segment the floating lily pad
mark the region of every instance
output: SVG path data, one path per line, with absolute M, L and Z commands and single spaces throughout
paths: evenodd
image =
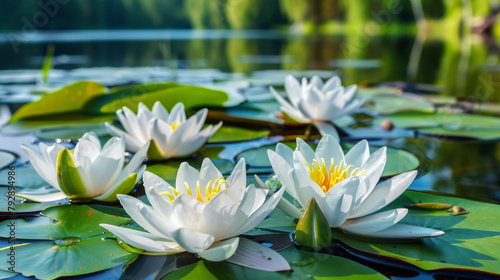
M 424 97 L 413 94 L 406 93 L 404 94 L 378 94 L 370 96 L 368 99 L 372 104 L 366 106 L 372 110 L 378 112 L 382 114 L 390 114 L 398 112 L 409 111 L 415 111 L 426 112 L 430 113 L 434 112 L 434 107 L 432 103 L 424 98 Z
M 10 237 L 9 223 L 15 223 L 15 235 L 17 239 L 34 239 L 34 242 L 21 245 L 16 247 L 16 271 L 26 276 L 34 276 L 40 279 L 51 279 L 63 276 L 68 276 L 86 274 L 111 268 L 128 261 L 137 256 L 124 250 L 115 240 L 110 238 L 112 234 L 105 231 L 99 224 L 104 223 L 119 225 L 127 223 L 130 219 L 105 214 L 83 205 L 64 205 L 47 208 L 42 213 L 45 217 L 34 218 L 27 221 L 20 219 L 6 221 L 0 224 L 0 237 Z M 9 255 L 0 253 L 0 270 L 8 270 L 9 265 Z
M 69 133 L 74 135 L 78 130 L 82 132 L 91 129 L 96 128 L 104 122 L 113 122 L 115 118 L 115 115 L 99 116 L 92 116 L 75 113 L 76 114 L 51 115 L 40 117 L 33 119 L 22 120 L 9 124 L 2 128 L 1 132 L 7 134 L 20 134 L 34 132 L 35 134 L 43 136 L 44 132 L 50 134 L 50 131 L 59 130 L 61 135 Z M 47 140 L 50 137 L 46 137 Z
M 198 170 L 200 169 L 202 164 L 203 158 L 194 158 L 196 159 L 184 160 L 168 160 L 167 162 L 148 166 L 146 170 L 155 174 L 162 178 L 172 185 L 175 185 L 175 180 L 180 164 L 184 161 L 188 162 L 191 166 Z M 218 168 L 221 173 L 225 175 L 229 175 L 232 171 L 234 167 L 232 162 L 228 160 L 220 159 L 211 159 L 214 165 Z
M 266 129 L 260 130 L 255 130 L 246 128 L 227 126 L 221 126 L 213 136 L 209 138 L 208 143 L 234 142 L 241 141 L 246 141 L 260 138 L 268 136 L 270 132 Z
M 106 88 L 101 84 L 93 82 L 78 82 L 53 92 L 45 94 L 37 101 L 29 103 L 25 105 L 15 112 L 10 121 L 11 123 L 26 118 L 45 115 L 59 114 L 71 112 L 80 112 L 86 102 L 97 96 L 104 95 L 106 92 Z
M 446 125 L 450 128 L 453 127 L 458 128 L 462 127 L 487 128 L 496 128 L 500 127 L 500 118 L 479 115 L 465 114 L 451 114 L 439 113 L 431 114 L 416 112 L 402 112 L 374 119 L 374 124 L 378 124 L 387 119 L 393 123 L 395 127 L 402 128 L 415 128 L 438 127 Z
M 17 187 L 26 188 L 36 188 L 45 186 L 49 185 L 40 177 L 31 164 L 28 164 L 24 166 L 16 166 L 15 171 L 15 185 L 17 189 Z M 0 178 L 8 178 L 9 169 L 0 170 Z M 7 181 L 1 183 L 3 184 L 7 184 Z
M 16 156 L 13 154 L 5 151 L 1 151 L 0 149 L 0 169 L 2 169 L 8 166 L 14 162 L 16 161 Z M 6 176 L 5 178 L 7 178 Z
M 64 127 L 53 129 L 45 129 L 35 132 L 35 135 L 41 139 L 53 140 L 58 139 L 68 139 L 75 140 L 80 138 L 86 133 L 92 131 L 98 136 L 102 136 L 109 135 L 105 127 L 103 122 L 100 123 L 89 125 L 85 125 L 78 127 Z
M 385 168 L 382 174 L 383 177 L 396 175 L 408 171 L 416 169 L 420 163 L 419 159 L 411 153 L 404 150 L 389 147 L 387 150 L 387 159 Z M 244 157 L 248 166 L 254 168 L 247 172 L 249 173 L 271 173 L 272 169 L 267 154 L 268 149 L 274 150 L 277 145 L 268 145 L 257 148 L 247 150 L 241 153 L 236 156 L 236 161 Z M 353 146 L 352 144 L 342 143 L 345 153 Z M 283 142 L 294 150 L 296 146 L 295 142 Z M 370 150 L 372 153 L 379 148 L 371 146 Z
M 384 209 L 386 210 L 401 207 L 405 205 L 418 203 L 422 201 L 429 201 L 457 205 L 466 208 L 470 213 L 460 216 L 453 216 L 444 211 L 430 211 L 426 209 L 410 209 L 408 215 L 400 222 L 407 224 L 437 229 L 445 232 L 443 236 L 422 239 L 421 242 L 406 244 L 395 244 L 360 241 L 339 232 L 334 232 L 334 237 L 339 239 L 348 245 L 357 249 L 386 257 L 402 260 L 427 270 L 450 268 L 466 269 L 500 274 L 500 268 L 497 263 L 500 258 L 500 251 L 498 219 L 500 215 L 500 205 L 478 202 L 464 199 L 428 194 L 412 191 L 407 191 Z
M 252 269 L 232 264 L 228 262 L 209 262 L 203 260 L 173 272 L 162 278 L 166 280 L 177 279 L 239 279 L 334 279 L 351 280 L 358 279 L 362 280 L 369 279 L 387 279 L 385 276 L 365 266 L 345 258 L 323 254 L 317 254 L 299 250 L 294 247 L 291 247 L 279 253 L 290 263 L 292 270 L 291 272 L 271 272 Z
M 417 129 L 418 132 L 425 135 L 430 135 L 440 137 L 458 137 L 475 139 L 486 140 L 500 139 L 500 128 L 484 128 L 462 127 L 458 127 L 454 129 L 450 128 L 442 127 L 435 127 L 433 128 L 425 128 Z
M 89 102 L 85 107 L 88 113 L 114 114 L 118 110 L 125 106 L 136 112 L 139 102 L 144 103 L 147 107 L 152 108 L 155 102 L 160 101 L 167 110 L 171 110 L 178 102 L 184 103 L 186 109 L 197 107 L 221 107 L 229 100 L 227 92 L 200 87 L 181 85 L 173 83 L 154 83 L 150 84 L 143 84 L 125 87 L 117 90 L 108 95 L 104 95 Z

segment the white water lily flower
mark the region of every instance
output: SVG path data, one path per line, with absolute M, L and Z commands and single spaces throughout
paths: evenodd
M 297 137 L 297 147 L 295 151 L 280 143 L 277 145 L 276 152 L 269 150 L 268 155 L 275 173 L 282 184 L 286 186 L 286 190 L 304 209 L 310 199 L 314 197 L 326 218 L 331 228 L 339 228 L 346 232 L 366 236 L 386 238 L 414 238 L 439 236 L 445 233 L 437 230 L 398 223 L 409 212 L 405 207 L 381 212 L 377 212 L 397 198 L 406 190 L 417 175 L 417 171 L 410 171 L 396 176 L 378 184 L 386 163 L 386 147 L 381 148 L 370 155 L 368 142 L 364 140 L 358 143 L 345 155 L 338 142 L 329 134 L 321 139 L 315 151 L 301 139 Z M 295 209 L 287 212 L 295 216 L 302 211 Z M 288 202 L 287 207 L 294 207 Z
M 46 202 L 69 198 L 75 201 L 87 201 L 93 199 L 100 201 L 117 201 L 116 194 L 128 194 L 141 178 L 146 166 L 142 164 L 145 159 L 149 144 L 143 145 L 124 168 L 125 154 L 125 144 L 122 138 L 112 137 L 102 148 L 98 137 L 94 132 L 88 132 L 79 139 L 73 152 L 56 143 L 49 147 L 43 143 L 39 144 L 41 155 L 26 146 L 21 146 L 36 171 L 44 180 L 58 191 L 48 194 L 18 194 L 22 197 L 33 201 Z
M 250 267 L 277 271 L 290 269 L 288 263 L 279 254 L 264 246 L 237 236 L 254 228 L 274 209 L 282 196 L 284 187 L 269 196 L 267 189 L 256 188 L 253 184 L 246 187 L 245 159 L 240 160 L 230 176 L 226 179 L 207 157 L 203 162 L 200 173 L 184 161 L 178 170 L 175 187 L 171 186 L 159 177 L 149 172 L 144 173 L 144 183 L 147 197 L 152 207 L 133 197 L 124 195 L 119 196 L 122 206 L 134 221 L 144 228 L 147 232 L 105 224 L 100 224 L 126 242 L 149 253 L 172 254 L 185 251 L 196 253 L 202 258 L 212 261 L 227 260 L 231 262 Z M 253 253 L 257 258 L 250 257 Z
M 318 76 L 313 76 L 309 82 L 309 84 L 305 76 L 302 80 L 302 84 L 290 74 L 285 77 L 285 91 L 290 102 L 287 102 L 273 87 L 269 87 L 271 92 L 280 104 L 282 112 L 297 122 L 302 123 L 311 123 L 319 130 L 322 135 L 330 134 L 338 140 L 339 136 L 333 124 L 334 120 L 351 113 L 358 109 L 364 104 L 363 100 L 353 99 L 357 88 L 356 84 L 344 88 L 341 84 L 341 80 L 338 76 L 334 76 L 324 83 Z
M 206 141 L 219 129 L 223 122 L 219 122 L 215 127 L 211 125 L 202 130 L 208 111 L 206 108 L 199 111 L 194 115 L 186 120 L 184 105 L 178 102 L 173 108 L 169 114 L 160 102 L 155 102 L 151 112 L 143 103 L 139 103 L 137 116 L 129 108 L 124 107 L 116 112 L 120 122 L 125 131 L 119 129 L 108 123 L 105 123 L 107 131 L 112 135 L 122 137 L 125 139 L 128 149 L 134 152 L 147 143 L 151 142 L 150 148 L 148 152 L 148 158 L 155 160 L 189 156 L 194 153 L 203 146 Z

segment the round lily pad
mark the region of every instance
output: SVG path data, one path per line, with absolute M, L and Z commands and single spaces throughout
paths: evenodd
M 255 130 L 246 128 L 229 126 L 221 126 L 213 136 L 209 138 L 208 142 L 211 143 L 234 142 L 252 140 L 268 136 L 270 132 L 266 129 L 260 130 Z
M 403 260 L 426 270 L 452 268 L 492 273 L 500 275 L 500 268 L 497 263 L 500 258 L 500 242 L 498 242 L 500 231 L 498 227 L 498 217 L 500 217 L 500 205 L 478 202 L 465 199 L 429 194 L 412 191 L 407 191 L 382 211 L 402 207 L 406 205 L 420 203 L 442 203 L 454 205 L 467 209 L 468 213 L 463 215 L 451 215 L 452 213 L 446 210 L 410 209 L 408 214 L 400 223 L 426 227 L 437 229 L 445 232 L 443 236 L 422 239 L 421 243 L 397 244 L 361 241 L 353 238 L 346 234 L 336 232 L 333 236 L 348 245 L 359 250 L 394 259 Z
M 22 219 L 8 220 L 0 224 L 0 236 L 8 238 L 12 235 L 10 225 L 14 224 L 16 238 L 30 240 L 26 243 L 15 247 L 16 261 L 15 270 L 25 276 L 34 276 L 40 279 L 52 279 L 62 276 L 69 276 L 86 274 L 111 268 L 126 262 L 138 255 L 125 251 L 116 241 L 111 233 L 100 227 L 99 223 L 106 223 L 116 225 L 121 225 L 130 221 L 131 219 L 105 214 L 83 205 L 63 205 L 46 208 L 42 213 L 46 217 L 33 218 L 27 221 Z M 7 271 L 10 265 L 8 262 L 10 257 L 6 254 L 0 254 L 0 269 Z
M 1 151 L 0 149 L 0 169 L 2 169 L 8 166 L 14 162 L 16 161 L 16 156 L 13 154 L 5 151 Z
M 387 159 L 385 168 L 381 177 L 392 176 L 418 168 L 420 162 L 418 158 L 410 152 L 400 149 L 389 147 L 387 150 Z M 268 158 L 267 151 L 268 149 L 274 150 L 277 145 L 269 145 L 247 150 L 237 155 L 235 160 L 237 161 L 241 158 L 245 158 L 246 162 L 252 169 L 248 170 L 248 173 L 273 173 L 272 168 Z M 352 144 L 341 143 L 345 154 L 352 146 Z M 295 142 L 283 142 L 294 150 L 296 146 Z M 371 146 L 370 149 L 372 153 L 379 148 Z

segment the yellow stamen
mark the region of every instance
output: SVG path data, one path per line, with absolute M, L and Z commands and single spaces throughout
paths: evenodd
M 174 130 L 178 128 L 181 124 L 181 122 L 172 122 L 170 125 L 171 129 Z
M 223 177 L 221 177 L 216 179 L 209 181 L 206 187 L 205 192 L 205 200 L 203 200 L 201 190 L 200 183 L 201 182 L 197 181 L 196 194 L 196 199 L 201 202 L 207 203 L 219 192 L 228 190 L 227 188 L 221 189 L 222 185 L 226 182 L 229 186 L 229 181 L 225 181 Z M 172 190 L 173 194 L 169 191 L 160 193 L 166 195 L 169 199 L 172 204 L 176 196 L 182 194 L 178 190 L 172 187 L 168 188 Z M 184 182 L 186 189 L 187 194 L 193 196 L 193 194 L 187 182 Z
M 342 159 L 339 165 L 335 166 L 333 157 L 331 159 L 330 168 L 327 170 L 326 164 L 324 159 L 321 159 L 321 164 L 316 160 L 314 159 L 312 164 L 305 163 L 308 169 L 307 171 L 313 181 L 317 183 L 325 193 L 326 193 L 338 183 L 350 177 L 357 176 L 366 176 L 366 172 L 359 172 L 360 168 L 355 168 L 349 175 L 349 171 L 353 165 L 346 165 Z

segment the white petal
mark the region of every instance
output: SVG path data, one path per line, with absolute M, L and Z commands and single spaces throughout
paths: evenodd
M 304 116 L 309 119 L 314 120 L 317 118 L 317 114 L 315 109 L 309 104 L 307 100 L 303 99 L 299 99 L 298 102 L 297 107 Z
M 289 147 L 285 145 L 282 143 L 278 143 L 276 147 L 276 153 L 282 157 L 286 162 L 291 163 L 293 162 L 293 150 Z M 301 139 L 299 138 L 298 138 L 296 139 Z
M 90 177 L 92 184 L 86 187 L 90 193 L 101 194 L 108 190 L 113 184 L 122 170 L 124 161 L 124 154 L 125 146 L 123 140 L 119 138 L 114 138 L 115 139 L 120 139 L 107 147 L 106 146 L 108 143 L 112 142 L 113 137 L 105 146 L 102 152 L 93 162 L 89 172 L 86 174 Z
M 162 240 L 152 234 L 131 229 L 107 224 L 101 224 L 99 225 L 108 230 L 123 240 L 127 243 L 134 246 L 145 250 L 150 252 L 163 253 L 176 253 L 185 251 L 177 243 L 166 240 Z
M 387 147 L 382 147 L 372 154 L 370 156 L 363 166 L 361 167 L 360 172 L 366 172 L 365 180 L 367 187 L 367 194 L 371 193 L 375 187 L 380 178 L 385 167 L 386 161 L 386 153 Z M 367 195 L 363 200 L 367 198 Z
M 167 122 L 167 121 L 169 114 L 168 112 L 162 104 L 158 101 L 156 101 L 152 109 L 152 111 L 153 115 L 162 120 L 165 122 Z
M 295 190 L 295 186 L 293 185 L 293 181 L 288 177 L 288 173 L 292 168 L 288 162 L 284 160 L 281 156 L 272 150 L 268 150 L 268 157 L 274 172 L 278 178 L 282 185 L 287 185 L 287 191 L 292 197 L 297 198 L 297 194 Z
M 345 163 L 348 165 L 353 165 L 354 168 L 358 168 L 362 167 L 369 157 L 370 155 L 369 146 L 367 141 L 366 140 L 362 140 L 349 150 L 349 151 L 345 156 Z
M 246 232 L 254 228 L 264 220 L 271 212 L 276 207 L 282 196 L 284 192 L 285 187 L 281 187 L 281 188 L 265 201 L 265 203 L 254 212 L 248 218 L 240 228 L 229 236 L 237 236 Z
M 126 140 L 127 149 L 133 152 L 135 152 L 139 149 L 140 149 L 142 142 L 137 138 L 136 138 L 124 131 L 119 129 L 112 125 L 107 122 L 106 121 L 105 126 L 105 127 L 108 133 L 112 136 L 120 137 Z
M 173 235 L 174 240 L 183 248 L 187 251 L 193 253 L 198 253 L 204 251 L 211 246 L 214 242 L 214 237 L 210 235 L 203 233 L 190 230 L 186 228 L 181 228 L 176 231 Z
M 364 201 L 358 206 L 354 209 L 350 216 L 352 218 L 361 217 L 372 213 L 384 207 L 393 201 L 401 195 L 409 186 L 413 181 L 417 175 L 417 171 L 409 171 L 391 178 L 377 185 L 374 189 Z
M 408 209 L 402 208 L 397 208 L 399 209 L 390 210 L 354 219 L 348 219 L 340 228 L 348 232 L 360 234 L 367 234 L 383 230 L 395 224 L 405 217 L 408 212 Z
M 190 195 L 186 194 L 181 194 L 176 197 L 173 203 L 173 210 L 171 216 L 171 221 L 181 227 L 186 227 L 195 230 L 202 230 L 203 226 L 202 221 L 202 214 L 206 205 L 205 203 L 199 201 L 194 197 Z
M 167 119 L 167 123 L 171 124 L 175 122 L 176 123 L 182 123 L 186 121 L 186 118 L 184 104 L 182 103 L 177 103 L 172 109 Z
M 332 90 L 336 88 L 341 86 L 341 81 L 339 77 L 338 76 L 334 76 L 332 77 L 326 81 L 322 88 L 323 93 L 324 92 L 327 92 Z
M 302 139 L 298 137 L 296 139 L 297 148 L 296 146 L 296 151 L 299 151 L 303 156 L 306 163 L 312 164 L 313 160 L 316 158 L 315 153 L 309 144 L 308 144 Z
M 351 210 L 354 197 L 348 194 L 342 194 L 338 200 L 332 200 L 332 197 L 326 196 L 323 200 L 318 203 L 324 215 L 327 220 L 330 227 L 335 228 L 343 224 L 347 219 Z
M 171 220 L 167 220 L 162 217 L 157 211 L 155 211 L 150 207 L 144 204 L 138 205 L 139 211 L 143 218 L 148 221 L 150 227 L 145 229 L 156 235 L 162 236 L 168 239 L 173 239 L 173 234 L 179 229 L 179 225 L 175 223 Z M 153 229 L 160 234 L 156 234 L 149 229 Z
M 141 102 L 140 102 L 138 106 L 138 112 L 137 116 L 139 123 L 143 128 L 147 126 L 148 123 L 154 116 L 148 108 Z
M 281 111 L 291 118 L 293 120 L 300 123 L 310 123 L 311 121 L 311 119 L 304 116 L 302 112 L 299 109 L 283 107 L 284 106 L 280 107 Z
M 201 188 L 201 193 L 204 200 L 205 196 L 205 191 L 210 181 L 215 180 L 222 177 L 223 180 L 224 178 L 220 172 L 215 166 L 209 158 L 205 158 L 202 163 L 200 170 L 199 176 L 199 180 Z M 222 185 L 222 189 L 224 189 L 227 184 Z M 213 186 L 213 181 L 212 184 Z
M 167 148 L 167 144 L 171 135 L 172 135 L 173 131 L 169 124 L 168 124 L 160 119 L 156 118 L 152 118 L 147 125 L 147 131 L 150 139 L 155 140 L 161 152 L 164 153 Z
M 116 114 L 122 126 L 125 130 L 126 131 L 132 135 L 135 135 L 131 125 L 130 125 L 128 120 L 125 115 L 124 111 L 121 109 L 116 111 Z M 124 106 L 123 108 L 125 108 Z
M 380 231 L 367 234 L 364 236 L 379 238 L 389 238 L 393 239 L 395 238 L 408 239 L 412 239 L 430 237 L 436 237 L 446 234 L 442 231 L 429 228 L 398 223 L 386 229 Z
M 323 86 L 323 81 L 318 77 L 320 76 L 315 75 L 310 79 L 309 84 L 309 85 L 314 87 L 318 89 L 319 90 L 321 90 Z
M 230 176 L 228 176 L 226 180 L 229 182 L 230 189 L 226 192 L 236 201 L 241 201 L 245 191 L 247 179 L 245 158 L 241 158 L 234 168 Z
M 239 242 L 239 238 L 235 237 L 227 240 L 221 241 L 214 243 L 211 247 L 204 251 L 197 253 L 202 258 L 211 261 L 217 262 L 225 260 L 232 256 L 235 252 L 238 247 Z
M 200 229 L 203 229 L 203 232 L 212 235 L 216 240 L 220 240 L 226 238 L 224 234 L 233 222 L 233 218 L 237 210 L 239 205 L 239 201 L 235 201 L 229 196 L 227 192 L 220 192 L 213 197 L 206 205 L 201 216 L 200 223 Z
M 164 219 L 167 221 L 171 219 L 173 208 L 172 204 L 167 196 L 158 192 L 156 192 L 155 188 L 151 187 L 150 187 L 146 189 L 146 194 L 148 198 L 149 201 L 155 210 L 155 212 L 158 212 L 162 217 Z
M 177 173 L 176 182 L 176 188 L 180 193 L 187 194 L 188 192 L 186 187 L 186 183 L 190 188 L 194 195 L 195 195 L 196 190 L 197 182 L 199 179 L 199 171 L 194 168 L 190 166 L 187 162 L 183 162 L 180 166 Z
M 47 162 L 45 162 L 41 155 L 32 150 L 26 146 L 22 145 L 21 147 L 27 156 L 30 162 L 39 175 L 48 183 L 56 189 L 60 189 L 57 179 L 56 171 L 53 166 L 49 166 Z
M 16 196 L 24 198 L 32 201 L 39 202 L 51 202 L 60 200 L 68 198 L 67 195 L 62 192 L 57 192 L 46 194 L 25 194 L 21 193 L 17 193 Z
M 135 172 L 142 164 L 146 158 L 147 152 L 149 147 L 149 143 L 146 143 L 145 145 L 141 147 L 139 151 L 135 154 L 126 166 L 125 166 L 116 179 L 115 182 L 120 181 L 127 177 L 131 174 Z M 139 175 L 137 179 L 140 179 Z
M 208 113 L 208 109 L 204 108 L 189 118 L 195 118 L 196 120 L 196 124 L 193 128 L 192 130 L 194 135 L 199 132 L 204 124 L 205 121 Z
M 146 132 L 146 127 L 141 126 L 137 117 L 131 110 L 124 106 L 123 111 L 124 115 L 130 128 L 130 132 L 129 130 L 127 130 L 130 134 L 134 135 L 138 138 L 144 142 L 148 141 L 149 140 Z
M 338 142 L 333 136 L 329 135 L 325 135 L 320 141 L 317 146 L 315 154 L 316 156 L 316 160 L 321 164 L 323 159 L 325 162 L 328 171 L 331 165 L 331 160 L 333 157 L 334 165 L 339 165 L 343 160 L 345 164 L 344 154 L 342 149 Z
M 151 224 L 148 220 L 140 211 L 140 207 L 149 207 L 139 200 L 133 197 L 127 195 L 123 195 L 119 194 L 117 196 L 120 202 L 124 209 L 131 218 L 142 227 L 149 232 L 157 236 L 164 236 L 164 234 L 159 231 L 154 227 Z
M 238 247 L 235 253 L 227 261 L 232 263 L 246 267 L 262 270 L 269 271 L 286 271 L 291 270 L 290 266 L 286 260 L 280 254 L 273 250 L 256 242 L 244 238 L 240 238 Z
M 350 85 L 345 88 L 344 96 L 343 94 L 344 102 L 348 102 L 353 98 L 355 94 L 357 89 L 357 85 Z
M 322 136 L 332 136 L 336 141 L 340 141 L 340 138 L 338 133 L 334 125 L 330 123 L 321 122 L 317 122 L 313 124 L 318 130 Z
M 296 79 L 291 75 L 287 75 L 285 78 L 284 87 L 289 99 L 294 106 L 297 107 L 298 105 L 298 100 L 300 100 L 302 93 L 302 88 L 297 79 Z

